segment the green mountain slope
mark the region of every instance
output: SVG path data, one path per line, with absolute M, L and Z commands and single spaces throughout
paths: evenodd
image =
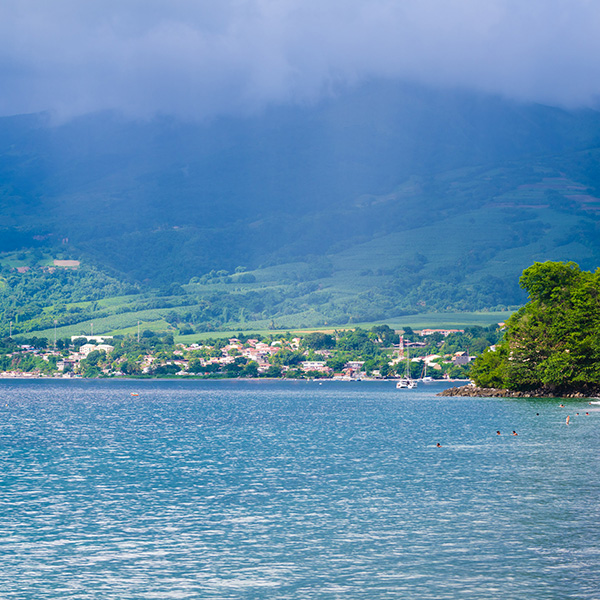
M 600 114 L 593 111 L 568 112 L 538 105 L 521 105 L 494 98 L 373 82 L 313 106 L 271 109 L 260 115 L 201 123 L 182 123 L 167 119 L 144 122 L 125 121 L 112 114 L 93 115 L 56 126 L 44 114 L 0 119 L 0 250 L 5 280 L 12 272 L 14 253 L 27 248 L 27 264 L 35 270 L 53 258 L 75 258 L 125 287 L 135 285 L 149 297 L 169 298 L 169 306 L 152 310 L 175 310 L 171 323 L 219 326 L 255 319 L 267 323 L 285 317 L 306 325 L 378 319 L 421 310 L 504 308 L 522 303 L 525 298 L 515 284 L 520 272 L 535 260 L 574 260 L 589 270 L 600 264 L 598 213 L 600 202 Z M 15 309 L 16 283 L 4 287 L 4 307 Z M 40 307 L 54 301 L 39 297 Z

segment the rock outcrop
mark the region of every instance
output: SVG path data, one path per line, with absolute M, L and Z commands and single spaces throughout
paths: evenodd
M 505 389 L 487 388 L 483 388 L 471 385 L 449 388 L 436 395 L 441 396 L 483 397 L 535 398 L 553 397 L 570 398 L 577 398 L 598 397 L 600 394 L 600 389 L 587 389 L 579 391 L 561 391 L 548 389 L 544 388 L 535 390 L 525 391 L 517 391 Z

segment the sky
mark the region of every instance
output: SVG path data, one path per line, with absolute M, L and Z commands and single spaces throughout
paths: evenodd
M 118 110 L 129 116 L 147 118 L 160 114 L 189 119 L 203 119 L 223 114 L 249 114 L 269 106 L 291 103 L 310 103 L 368 80 L 380 78 L 447 88 L 456 87 L 501 95 L 512 99 L 569 107 L 600 107 L 600 3 L 595 0 L 54 0 L 1 0 L 0 7 L 0 116 L 46 111 L 65 119 L 100 110 Z

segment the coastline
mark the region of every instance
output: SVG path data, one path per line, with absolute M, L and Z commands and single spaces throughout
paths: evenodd
M 157 375 L 147 376 L 126 375 L 94 377 L 86 377 L 79 375 L 75 375 L 67 377 L 63 376 L 42 375 L 38 374 L 32 375 L 20 373 L 15 375 L 3 373 L 0 376 L 0 381 L 25 380 L 68 381 L 92 381 L 96 380 L 109 381 L 125 381 L 129 380 L 146 381 L 157 381 L 164 380 L 168 381 L 181 380 L 239 381 L 305 381 L 354 383 L 369 382 L 384 382 L 395 383 L 400 379 L 394 378 L 375 378 L 371 377 L 353 378 L 332 377 L 314 378 L 257 377 L 215 377 L 196 375 L 170 375 L 164 376 Z M 422 386 L 431 383 L 458 383 L 468 381 L 464 379 L 437 379 L 430 382 L 420 382 Z
M 552 390 L 545 388 L 527 391 L 518 391 L 505 389 L 491 388 L 484 388 L 471 385 L 449 388 L 437 394 L 438 396 L 455 397 L 495 397 L 518 398 L 596 398 L 600 396 L 600 389 L 596 388 L 591 388 L 578 391 L 564 391 Z

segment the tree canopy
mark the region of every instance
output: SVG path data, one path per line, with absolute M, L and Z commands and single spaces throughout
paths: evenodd
M 518 390 L 546 389 L 549 393 L 558 392 L 583 391 L 600 387 L 600 268 L 594 272 L 583 271 L 573 262 L 548 262 L 536 263 L 524 271 L 520 279 L 520 285 L 529 295 L 529 302 L 509 319 L 504 339 L 492 349 L 481 355 L 473 365 L 471 375 L 477 385 Z

